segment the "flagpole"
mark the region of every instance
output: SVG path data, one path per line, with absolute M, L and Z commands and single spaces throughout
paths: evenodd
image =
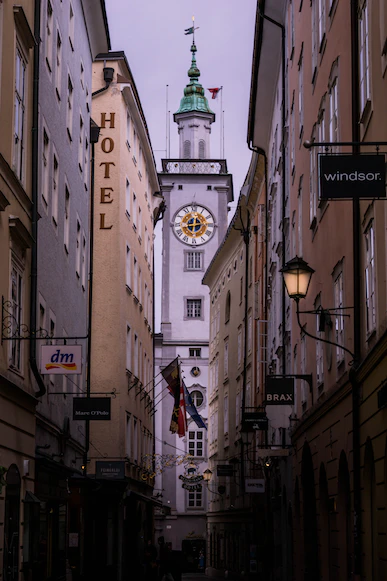
M 221 137 L 221 144 L 220 148 L 221 154 L 221 159 L 225 158 L 224 157 L 224 120 L 223 101 L 223 87 L 222 85 L 220 89 L 221 93 L 221 102 L 220 106 L 221 114 L 221 129 L 220 133 Z
M 167 159 L 168 157 L 168 90 L 169 86 L 167 83 L 166 88 L 166 144 L 165 155 Z

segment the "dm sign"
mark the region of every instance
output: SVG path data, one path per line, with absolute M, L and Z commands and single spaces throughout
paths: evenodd
M 266 405 L 294 405 L 294 379 L 291 377 L 284 377 L 266 376 Z
M 82 370 L 81 364 L 82 358 L 82 347 L 79 345 L 58 345 L 54 346 L 50 345 L 42 345 L 41 350 L 41 374 L 56 374 L 60 375 L 81 374 Z
M 327 155 L 319 154 L 319 161 L 320 193 L 320 199 L 354 199 L 381 198 L 386 197 L 386 179 L 385 158 L 384 154 L 376 155 Z

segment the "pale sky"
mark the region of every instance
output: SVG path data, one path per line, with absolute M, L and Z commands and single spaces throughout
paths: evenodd
M 224 134 L 224 150 L 229 172 L 233 174 L 234 197 L 237 201 L 252 156 L 247 146 L 247 126 L 256 4 L 255 0 L 105 0 L 112 46 L 112 50 L 125 52 L 137 87 L 147 122 L 158 170 L 161 169 L 160 159 L 165 157 L 166 141 L 166 85 L 168 85 L 168 108 L 170 112 L 170 158 L 178 157 L 178 140 L 177 127 L 173 120 L 173 113 L 177 111 L 188 79 L 187 72 L 191 63 L 191 51 L 192 35 L 185 35 L 184 30 L 192 25 L 192 16 L 195 16 L 195 37 L 197 65 L 201 72 L 200 81 L 204 88 L 223 86 Z M 216 113 L 216 122 L 212 125 L 211 158 L 220 158 L 221 99 L 212 100 L 210 92 L 205 91 L 211 108 Z M 161 232 L 158 228 L 156 243 L 161 243 Z M 156 308 L 156 331 L 158 331 L 158 312 Z M 156 275 L 156 286 L 160 282 Z

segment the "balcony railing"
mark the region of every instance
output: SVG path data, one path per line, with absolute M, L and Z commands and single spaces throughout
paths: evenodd
M 226 160 L 214 160 L 208 159 L 204 160 L 196 159 L 183 160 L 179 159 L 163 159 L 162 164 L 163 172 L 173 174 L 213 174 L 217 175 L 222 174 L 227 174 L 227 165 Z

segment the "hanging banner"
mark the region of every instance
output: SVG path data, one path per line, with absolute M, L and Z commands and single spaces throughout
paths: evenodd
M 266 405 L 294 405 L 294 378 L 290 377 L 280 377 L 267 375 L 266 378 Z
M 82 345 L 41 345 L 41 374 L 66 375 L 81 374 L 82 370 Z
M 386 179 L 385 154 L 373 155 L 329 155 L 319 154 L 320 199 L 324 200 L 333 199 L 365 199 L 382 198 L 386 197 Z

